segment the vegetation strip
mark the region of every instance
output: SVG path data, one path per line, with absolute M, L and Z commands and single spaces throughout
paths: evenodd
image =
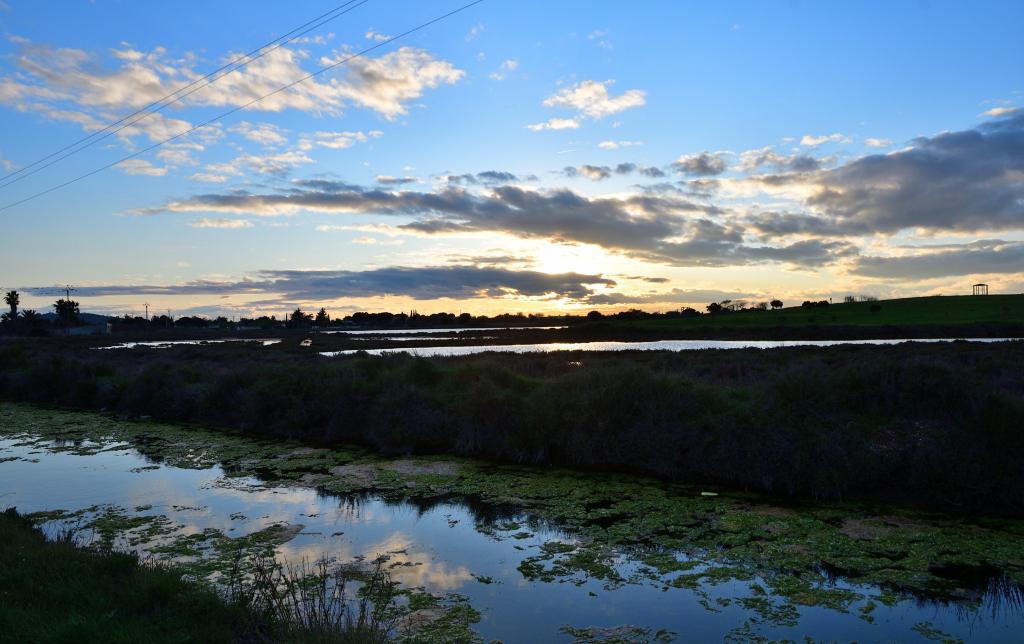
M 514 355 L 434 359 L 400 356 L 328 359 L 295 350 L 224 345 L 101 352 L 54 343 L 29 341 L 0 344 L 0 397 L 43 404 L 115 411 L 124 415 L 237 429 L 251 435 L 298 439 L 317 446 L 362 445 L 386 455 L 453 454 L 508 463 L 555 465 L 652 475 L 672 482 L 718 483 L 785 496 L 833 499 L 856 497 L 912 502 L 957 512 L 1024 514 L 1024 399 L 1019 384 L 1024 377 L 1024 343 L 882 346 L 611 354 Z

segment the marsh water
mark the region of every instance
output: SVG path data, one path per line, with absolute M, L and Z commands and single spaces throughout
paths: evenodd
M 766 349 L 803 346 L 827 347 L 846 344 L 871 345 L 892 345 L 910 342 L 922 342 L 926 343 L 960 341 L 989 343 L 1009 341 L 1013 338 L 967 338 L 958 340 L 938 339 L 881 339 L 847 340 L 673 340 L 647 341 L 607 341 L 488 345 L 399 347 L 321 352 L 321 355 L 330 356 L 353 354 L 363 351 L 370 355 L 378 355 L 403 352 L 423 357 L 468 355 L 487 352 L 511 352 L 515 353 L 573 351 L 680 351 L 714 349 L 744 349 L 751 348 Z
M 84 523 L 105 513 L 132 527 L 116 538 L 113 546 L 152 554 L 175 539 L 215 533 L 234 539 L 276 526 L 291 526 L 276 546 L 277 557 L 290 563 L 327 557 L 338 562 L 386 555 L 396 582 L 472 606 L 480 615 L 472 629 L 486 641 L 497 638 L 506 642 L 573 641 L 564 628 L 620 628 L 616 633 L 634 633 L 640 642 L 677 635 L 680 641 L 749 640 L 759 638 L 801 640 L 805 638 L 848 641 L 952 641 L 1020 642 L 1024 623 L 1020 605 L 990 592 L 963 604 L 893 595 L 880 587 L 829 578 L 829 592 L 849 591 L 853 599 L 838 608 L 829 604 L 792 606 L 767 601 L 761 572 L 753 569 L 747 577 L 714 579 L 695 588 L 671 584 L 671 574 L 654 573 L 627 549 L 615 553 L 610 560 L 615 574 L 589 575 L 585 566 L 565 574 L 529 575 L 527 564 L 563 544 L 577 544 L 581 537 L 535 519 L 513 507 L 489 507 L 454 497 L 428 503 L 396 500 L 373 494 L 335 496 L 291 481 L 263 480 L 204 462 L 202 434 L 196 435 L 194 465 L 161 462 L 143 454 L 145 447 L 115 440 L 69 444 L 23 432 L 0 436 L 0 508 L 15 506 L 23 513 L 64 510 L 42 525 L 47 529 Z M 706 562 L 675 553 L 677 560 L 700 571 Z M 160 530 L 148 530 L 145 518 L 159 517 Z

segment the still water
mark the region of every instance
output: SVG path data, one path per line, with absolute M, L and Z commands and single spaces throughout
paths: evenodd
M 295 536 L 277 546 L 277 557 L 290 563 L 328 556 L 340 561 L 389 554 L 392 561 L 408 564 L 393 568 L 394 580 L 435 593 L 458 593 L 482 614 L 474 628 L 486 641 L 525 642 L 572 641 L 561 627 L 607 627 L 631 625 L 674 631 L 681 641 L 720 641 L 727 636 L 744 640 L 757 635 L 801 641 L 804 637 L 848 641 L 924 641 L 940 635 L 969 641 L 1020 642 L 1024 624 L 1019 605 L 1010 610 L 965 610 L 947 605 L 909 600 L 876 605 L 868 622 L 859 603 L 846 612 L 819 607 L 800 607 L 798 616 L 780 623 L 759 617 L 741 600 L 755 596 L 758 578 L 707 585 L 696 591 L 647 581 L 614 585 L 585 576 L 555 581 L 528 580 L 516 567 L 550 541 L 572 542 L 574 537 L 538 523 L 512 509 L 501 511 L 453 500 L 431 505 L 387 501 L 372 495 L 356 499 L 326 495 L 312 488 L 229 475 L 220 466 L 193 469 L 154 462 L 127 443 L 95 444 L 90 455 L 64 452 L 60 443 L 40 442 L 24 436 L 0 439 L 0 509 L 14 505 L 23 513 L 60 509 L 72 511 L 109 505 L 125 509 L 128 515 L 163 515 L 182 534 L 197 534 L 212 528 L 236 538 L 280 523 L 295 527 Z M 626 552 L 615 558 L 615 565 L 626 579 L 641 565 Z M 871 596 L 881 589 L 836 581 L 834 585 Z M 146 553 L 153 543 L 121 544 Z
M 236 338 L 222 338 L 224 339 L 200 340 L 172 340 L 150 341 L 130 341 L 102 347 L 95 347 L 98 349 L 129 349 L 137 347 L 146 347 L 159 349 L 182 345 L 194 345 L 217 344 L 232 342 L 253 343 L 257 343 L 261 346 L 269 346 L 274 344 L 281 343 L 281 339 L 258 339 Z
M 539 326 L 517 327 L 474 327 L 452 328 L 420 328 L 398 329 L 367 330 L 363 329 L 355 330 L 338 330 L 320 331 L 321 333 L 332 334 L 367 335 L 372 335 L 386 337 L 408 334 L 435 333 L 453 333 L 487 331 L 545 330 L 554 330 L 568 328 L 564 326 Z
M 803 346 L 815 346 L 824 347 L 848 344 L 891 345 L 909 342 L 952 342 L 947 339 L 870 339 L 866 340 L 846 340 L 826 341 L 804 340 L 781 341 L 735 340 L 688 340 L 636 341 L 607 341 L 556 343 L 454 346 L 405 347 L 362 350 L 348 350 L 320 353 L 326 356 L 353 354 L 363 351 L 371 356 L 403 352 L 420 356 L 457 356 L 488 352 L 511 352 L 515 353 L 569 351 L 614 351 L 647 350 L 680 351 L 710 349 L 733 349 L 756 348 L 764 349 Z M 965 338 L 958 341 L 981 342 L 1001 342 L 1015 340 L 1011 338 Z

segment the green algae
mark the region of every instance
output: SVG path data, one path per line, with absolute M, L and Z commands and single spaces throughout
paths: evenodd
M 962 644 L 962 640 L 951 636 L 943 631 L 937 629 L 929 622 L 922 622 L 915 624 L 912 630 L 920 635 L 927 640 L 944 644 Z
M 710 497 L 704 489 L 615 474 L 597 475 L 562 469 L 497 465 L 453 457 L 388 459 L 351 447 L 324 448 L 283 441 L 272 442 L 235 433 L 145 422 L 129 422 L 94 413 L 46 410 L 4 403 L 0 408 L 0 435 L 18 440 L 23 447 L 83 454 L 133 447 L 158 464 L 204 469 L 220 464 L 230 475 L 313 486 L 340 496 L 369 492 L 391 499 L 464 497 L 495 506 L 515 507 L 530 517 L 531 529 L 553 525 L 572 538 L 535 545 L 536 553 L 524 558 L 517 568 L 527 580 L 581 584 L 598 579 L 609 590 L 624 584 L 641 583 L 694 590 L 705 608 L 714 611 L 736 601 L 755 616 L 735 633 L 737 637 L 763 623 L 787 625 L 800 606 L 813 606 L 855 614 L 870 623 L 876 602 L 888 606 L 914 595 L 953 598 L 971 608 L 978 598 L 956 580 L 935 573 L 944 566 L 974 566 L 1001 570 L 1012 583 L 1024 583 L 1024 521 L 946 516 L 904 509 L 850 504 L 806 504 L 781 507 L 760 496 L 723 490 Z M 240 548 L 272 549 L 273 542 L 265 534 L 234 539 L 216 532 L 177 536 L 156 548 L 156 553 L 194 561 L 196 575 L 210 576 L 231 562 Z M 129 546 L 148 536 L 168 538 L 168 525 L 107 512 L 92 528 L 102 536 L 126 532 Z M 519 521 L 478 522 L 476 529 L 494 539 L 531 539 Z M 744 582 L 752 596 L 712 597 L 707 591 L 728 582 Z M 833 585 L 834 578 L 884 589 L 874 595 Z M 626 573 L 621 564 L 627 560 L 641 564 Z
M 666 643 L 675 641 L 676 633 L 665 630 L 656 630 L 630 625 L 623 625 L 614 627 L 590 627 L 584 628 L 568 626 L 563 626 L 560 631 L 573 638 L 574 644 L 645 644 Z

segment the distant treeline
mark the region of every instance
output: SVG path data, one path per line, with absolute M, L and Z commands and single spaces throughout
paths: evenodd
M 354 326 L 362 328 L 440 327 L 463 326 L 467 327 L 565 325 L 597 320 L 628 320 L 665 319 L 700 316 L 701 312 L 693 308 L 686 307 L 662 312 L 648 312 L 636 308 L 609 314 L 593 311 L 583 315 L 550 315 L 507 313 L 492 316 L 442 312 L 423 314 L 413 311 L 409 313 L 375 312 L 358 312 L 341 317 L 333 317 L 322 307 L 315 315 L 298 308 L 288 315 L 280 318 L 274 315 L 232 320 L 222 316 L 211 319 L 199 316 L 187 316 L 175 318 L 163 315 L 147 318 L 127 315 L 111 319 L 116 326 L 195 328 L 324 328 Z M 780 300 L 751 304 L 741 301 L 724 300 L 720 303 L 711 303 L 706 307 L 707 313 L 715 315 L 742 312 L 755 312 L 784 306 Z M 804 302 L 803 306 L 828 306 L 828 301 Z
M 592 311 L 584 315 L 566 315 L 549 316 L 534 314 L 508 313 L 491 316 L 440 312 L 430 314 L 380 312 L 358 312 L 342 317 L 333 317 L 322 307 L 315 315 L 298 308 L 279 319 L 276 315 L 230 319 L 226 317 L 184 316 L 174 317 L 170 313 L 148 316 L 128 314 L 108 317 L 80 312 L 79 302 L 64 298 L 55 301 L 53 314 L 40 314 L 33 310 L 19 311 L 20 296 L 17 291 L 9 291 L 3 297 L 10 310 L 0 315 L 0 332 L 13 335 L 46 335 L 47 331 L 100 323 L 110 323 L 113 331 L 174 328 L 181 329 L 225 329 L 324 328 L 354 326 L 365 328 L 428 327 L 463 326 L 467 327 L 565 325 L 597 320 L 625 320 L 666 319 L 703 315 L 696 309 L 688 307 L 661 312 L 647 312 L 636 308 L 611 314 Z M 740 300 L 725 300 L 708 304 L 705 308 L 708 314 L 717 315 L 741 312 L 755 312 L 781 308 L 784 302 L 776 299 L 769 302 L 751 303 Z M 804 301 L 803 306 L 827 306 L 829 301 L 817 302 Z
M 682 352 L 512 354 L 426 359 L 406 356 L 327 358 L 281 347 L 255 352 L 249 347 L 211 346 L 159 350 L 95 351 L 68 342 L 37 341 L 0 344 L 0 397 L 33 403 L 95 409 L 303 440 L 319 444 L 360 443 L 386 454 L 448 453 L 515 463 L 550 464 L 647 474 L 675 481 L 716 483 L 777 494 L 831 499 L 870 497 L 931 505 L 950 510 L 1024 512 L 1024 343 L 809 347 L 783 349 Z

